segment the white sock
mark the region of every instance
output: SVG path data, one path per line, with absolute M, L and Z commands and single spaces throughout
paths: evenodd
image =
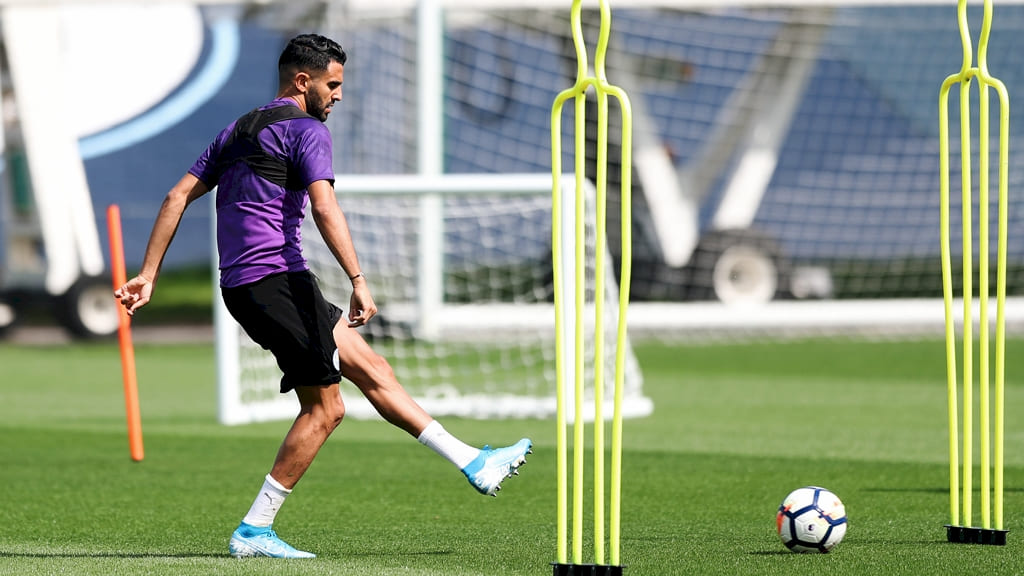
M 479 454 L 480 450 L 464 443 L 446 431 L 438 421 L 432 420 L 424 429 L 418 437 L 418 441 L 448 460 L 461 470 L 476 458 Z
M 268 527 L 272 525 L 276 515 L 287 496 L 292 491 L 285 488 L 267 473 L 263 486 L 254 501 L 249 511 L 243 520 L 246 524 L 259 527 Z

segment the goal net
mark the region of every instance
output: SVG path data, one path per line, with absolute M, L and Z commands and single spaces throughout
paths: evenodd
M 942 333 L 943 315 L 939 235 L 938 92 L 943 80 L 960 69 L 963 56 L 955 2 L 908 0 L 904 2 L 811 0 L 688 1 L 614 0 L 606 66 L 608 79 L 628 92 L 633 108 L 632 277 L 629 331 L 631 335 L 777 334 L 790 328 L 804 333 L 846 329 Z M 550 111 L 555 95 L 574 83 L 577 70 L 567 3 L 539 0 L 513 4 L 493 1 L 331 0 L 306 15 L 325 33 L 339 39 L 349 53 L 344 100 L 328 121 L 335 138 L 335 169 L 342 174 L 409 174 L 424 170 L 424 158 L 439 153 L 438 171 L 448 174 L 548 174 L 551 164 Z M 1024 92 L 1024 55 L 1014 44 L 1024 33 L 1024 4 L 1010 0 L 995 3 L 987 68 L 1005 83 L 1011 96 Z M 436 362 L 430 347 L 450 345 L 430 337 L 433 319 L 412 319 L 398 304 L 418 301 L 419 294 L 388 302 L 380 328 L 419 344 L 415 370 L 451 371 L 452 362 Z M 444 305 L 489 303 L 477 318 L 492 318 L 511 295 L 485 296 L 476 275 L 451 268 L 461 257 L 435 250 L 414 257 L 442 259 Z M 1007 277 L 1008 323 L 1024 322 L 1024 307 L 1015 295 L 1024 290 L 1024 212 L 1010 210 Z M 1009 189 L 1015 190 L 1024 182 L 1024 123 L 1010 122 Z M 955 279 L 960 280 L 961 196 L 954 189 L 949 212 Z M 252 6 L 247 15 L 265 24 L 295 20 L 289 3 Z M 505 267 L 504 291 L 548 282 L 525 270 Z M 618 198 L 611 192 L 608 206 L 611 261 L 618 267 Z M 411 214 L 401 234 L 419 231 L 424 204 L 409 198 L 393 212 Z M 493 356 L 469 362 L 485 373 L 491 365 L 539 366 L 497 351 Z M 595 2 L 586 2 L 583 33 L 593 51 L 600 21 Z M 618 129 L 610 131 L 609 191 L 618 190 Z M 513 253 L 528 251 L 548 232 L 522 230 Z M 424 37 L 423 7 L 438 6 L 440 26 Z M 390 297 L 403 289 L 370 270 L 374 289 Z M 445 195 L 445 217 L 484 200 L 456 199 Z M 980 3 L 972 2 L 967 13 L 975 39 L 982 21 Z M 958 122 L 950 119 L 951 156 L 962 154 Z M 595 174 L 592 140 L 584 163 L 588 176 Z M 372 210 L 352 227 L 376 227 Z M 960 162 L 953 161 L 950 181 L 960 182 Z M 358 201 L 343 194 L 344 208 L 358 211 Z M 970 153 L 975 171 L 979 146 L 974 134 Z M 959 110 L 958 91 L 952 92 L 948 108 Z M 495 241 L 481 231 L 477 245 Z M 380 346 L 391 336 L 370 334 Z M 364 245 L 399 241 L 359 239 Z M 567 139 L 574 122 L 562 119 Z M 520 317 L 530 308 L 517 302 Z M 591 102 L 587 120 L 597 117 Z M 610 117 L 620 116 L 613 100 Z
M 360 331 L 391 364 L 404 387 L 431 414 L 475 418 L 548 417 L 556 411 L 555 313 L 553 303 L 551 176 L 539 174 L 339 177 L 335 186 L 380 313 Z M 250 340 L 222 311 L 218 318 L 221 371 L 221 422 L 232 423 L 294 417 L 297 405 L 292 395 L 279 395 L 280 372 L 272 356 Z M 308 217 L 302 230 L 306 257 L 327 299 L 346 309 L 352 286 Z M 647 415 L 654 408 L 642 392 L 642 375 L 627 341 L 623 409 L 626 418 Z M 605 373 L 614 373 L 618 298 L 615 275 L 609 268 L 605 294 Z M 593 371 L 594 243 L 594 212 L 589 209 L 586 221 L 587 286 L 586 299 L 591 318 L 583 364 Z M 359 418 L 375 416 L 374 408 L 358 394 L 346 394 L 347 415 Z M 582 414 L 593 415 L 593 390 L 588 392 Z M 612 398 L 614 382 L 608 381 L 604 398 Z M 570 203 L 574 191 L 564 190 Z M 562 225 L 572 231 L 573 221 Z M 436 201 L 437 212 L 428 211 Z
M 959 70 L 963 58 L 955 2 L 909 0 L 902 2 L 809 0 L 757 1 L 613 1 L 606 75 L 630 94 L 634 114 L 633 265 L 632 298 L 657 317 L 667 303 L 757 304 L 753 314 L 795 301 L 848 304 L 854 301 L 903 300 L 905 305 L 859 311 L 862 318 L 888 320 L 893 309 L 917 312 L 907 299 L 940 299 L 938 93 L 942 80 Z M 548 116 L 553 95 L 571 84 L 577 72 L 567 5 L 536 0 L 520 5 L 439 0 L 444 12 L 443 133 L 444 169 L 449 172 L 544 172 L 549 168 Z M 413 2 L 333 3 L 326 13 L 326 28 L 352 49 L 345 104 L 332 120 L 336 132 L 345 134 L 337 149 L 337 165 L 358 173 L 408 172 L 417 170 L 417 71 L 423 63 Z M 1010 95 L 1024 93 L 1023 56 L 1014 44 L 1024 30 L 1024 5 L 1016 1 L 995 2 L 987 69 L 1006 83 Z M 1019 210 L 1010 214 L 1008 293 L 1018 293 L 1024 280 L 1024 231 Z M 1024 181 L 1024 163 L 1018 162 L 1024 123 L 1010 122 L 1010 190 Z M 584 5 L 584 34 L 593 50 L 600 20 L 593 3 Z M 960 197 L 953 191 L 952 244 L 960 246 Z M 742 325 L 745 315 L 735 306 L 719 306 L 713 315 Z M 980 2 L 972 2 L 967 11 L 975 41 L 982 22 Z M 961 154 L 957 121 L 951 118 L 952 156 Z M 952 162 L 951 182 L 960 182 L 959 162 Z M 977 89 L 971 89 L 971 110 L 978 115 Z M 959 110 L 958 94 L 952 94 L 950 110 Z M 976 133 L 972 138 L 975 170 L 978 146 Z

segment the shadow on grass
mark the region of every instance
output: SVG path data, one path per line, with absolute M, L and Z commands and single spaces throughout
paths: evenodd
M 928 539 L 924 538 L 914 539 L 896 539 L 874 538 L 857 538 L 858 545 L 875 546 L 883 547 L 886 546 L 927 545 L 953 545 L 953 543 L 948 542 L 945 536 L 945 529 L 940 525 L 941 534 L 937 529 L 935 538 Z
M 364 551 L 362 552 L 349 550 L 344 553 L 344 556 L 351 557 L 359 557 L 370 558 L 374 557 L 421 556 L 446 556 L 455 553 L 451 550 L 415 551 Z
M 94 553 L 80 552 L 53 552 L 21 553 L 0 551 L 0 558 L 64 558 L 68 559 L 81 558 L 121 558 L 126 559 L 159 558 L 169 559 L 174 558 L 182 559 L 187 558 L 231 558 L 227 553 L 141 553 L 119 552 L 98 552 Z
M 864 492 L 887 493 L 924 493 L 949 494 L 949 487 L 942 487 L 922 488 L 865 488 Z M 1024 492 L 1024 487 L 1016 487 L 1012 488 L 1004 486 L 1003 491 L 1013 493 L 1020 493 Z M 980 492 L 980 483 L 975 480 L 973 488 L 973 492 Z
M 203 558 L 222 558 L 236 560 L 226 553 L 142 553 L 120 552 L 12 552 L 0 551 L 0 558 L 35 558 L 46 559 L 61 558 L 65 559 L 90 558 L 144 559 L 149 558 L 174 559 Z M 385 551 L 346 552 L 344 556 L 353 557 L 437 556 L 445 556 L 453 554 L 453 550 L 426 550 L 424 551 L 409 551 L 405 552 Z M 317 554 L 322 557 L 328 557 L 331 555 Z

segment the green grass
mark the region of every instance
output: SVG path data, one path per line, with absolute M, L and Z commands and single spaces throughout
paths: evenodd
M 211 346 L 142 346 L 137 355 L 146 454 L 143 463 L 129 460 L 117 349 L 109 343 L 60 347 L 0 346 L 0 473 L 4 498 L 0 511 L 0 574 L 260 574 L 449 575 L 550 574 L 555 554 L 554 422 L 443 420 L 448 428 L 471 443 L 506 443 L 528 434 L 537 444 L 529 463 L 495 499 L 476 496 L 456 470 L 403 433 L 380 422 L 347 420 L 330 440 L 279 516 L 275 527 L 291 542 L 320 556 L 312 561 L 235 560 L 225 555 L 228 535 L 252 501 L 288 422 L 222 428 L 215 421 L 214 354 Z M 625 423 L 622 560 L 629 575 L 722 574 L 1020 574 L 1024 437 L 1017 417 L 1024 409 L 1020 376 L 1024 359 L 1008 354 L 1006 508 L 1009 543 L 1005 548 L 945 544 L 942 525 L 948 522 L 944 349 L 940 341 L 870 343 L 845 339 L 774 343 L 695 346 L 639 345 L 637 349 L 656 414 Z M 851 531 L 832 555 L 808 556 L 787 553 L 774 534 L 774 508 L 791 489 L 815 483 L 833 489 L 847 504 Z
M 145 307 L 145 314 L 141 313 L 132 320 L 139 326 L 156 325 L 172 322 L 177 324 L 212 323 L 212 308 L 211 303 L 215 295 L 211 270 L 205 267 L 195 267 L 166 270 L 162 272 L 152 301 Z M 216 295 L 219 298 L 219 291 Z
M 170 323 L 179 325 L 196 324 L 209 324 L 213 322 L 212 303 L 215 294 L 211 270 L 206 267 L 191 267 L 164 270 L 161 274 L 153 300 L 145 308 L 145 313 L 139 313 L 133 320 L 133 326 L 158 326 Z M 58 323 L 52 300 L 42 295 L 35 296 L 18 302 L 17 323 L 25 325 L 54 325 Z M 128 274 L 133 276 L 139 270 L 129 269 Z

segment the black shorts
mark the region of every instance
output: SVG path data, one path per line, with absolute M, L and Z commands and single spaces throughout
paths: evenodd
M 326 385 L 340 382 L 341 376 L 333 330 L 343 315 L 342 311 L 324 298 L 311 271 L 272 274 L 256 282 L 236 287 L 221 287 L 222 296 L 228 310 L 253 341 L 272 352 L 283 374 L 280 389 L 284 393 L 302 385 Z

